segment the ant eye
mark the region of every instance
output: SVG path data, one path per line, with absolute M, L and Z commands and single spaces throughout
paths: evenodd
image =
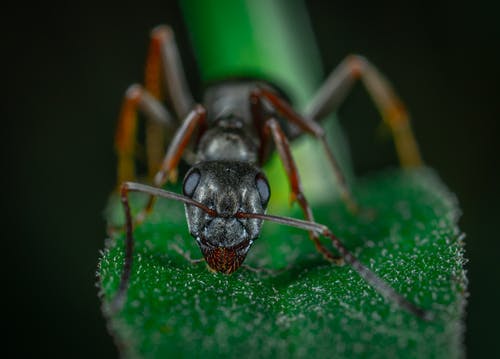
M 192 197 L 200 181 L 201 176 L 199 170 L 195 169 L 187 173 L 187 175 L 184 180 L 183 187 L 183 194 L 189 197 Z
M 266 207 L 270 198 L 270 188 L 267 180 L 264 174 L 263 173 L 259 173 L 256 177 L 256 185 L 258 192 L 260 196 L 263 207 Z

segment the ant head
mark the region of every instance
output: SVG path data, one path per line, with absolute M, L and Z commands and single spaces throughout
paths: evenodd
M 253 242 L 259 235 L 262 223 L 262 219 L 254 218 L 243 218 L 237 214 L 242 213 L 264 213 L 270 197 L 270 190 L 268 182 L 262 171 L 255 166 L 244 162 L 222 161 L 210 161 L 199 163 L 192 167 L 185 176 L 183 187 L 184 194 L 209 208 L 211 213 L 193 205 L 185 204 L 186 215 L 190 233 L 196 239 L 209 266 L 219 272 L 232 273 L 240 266 Z

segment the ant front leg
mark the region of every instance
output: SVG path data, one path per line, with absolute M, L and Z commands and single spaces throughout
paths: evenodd
M 358 211 L 358 206 L 353 197 L 350 188 L 334 154 L 327 142 L 324 131 L 317 123 L 309 120 L 301 116 L 285 101 L 273 92 L 265 88 L 258 88 L 251 93 L 251 100 L 252 112 L 257 121 L 261 121 L 259 112 L 263 112 L 261 100 L 268 101 L 279 114 L 286 120 L 295 125 L 304 132 L 314 136 L 321 142 L 333 170 L 335 176 L 340 187 L 341 198 L 347 206 L 350 211 L 354 213 Z
M 271 134 L 289 180 L 292 194 L 292 202 L 297 201 L 303 212 L 306 219 L 311 222 L 314 222 L 312 210 L 303 192 L 298 170 L 292 155 L 289 143 L 277 120 L 273 118 L 269 118 L 266 122 L 264 130 L 267 135 L 265 139 L 267 142 L 269 139 L 269 131 Z M 316 249 L 329 261 L 333 262 L 338 265 L 343 264 L 343 258 L 338 256 L 334 256 L 327 248 L 322 245 L 316 232 L 310 230 L 309 234 L 311 239 L 315 245 Z
M 160 167 L 154 178 L 154 185 L 157 187 L 161 187 L 170 179 L 175 182 L 177 166 L 194 132 L 194 130 L 205 124 L 206 115 L 206 111 L 204 107 L 200 105 L 196 105 L 187 116 L 182 125 L 180 126 L 170 144 Z M 151 195 L 144 209 L 136 216 L 136 223 L 141 223 L 145 217 L 152 209 L 154 204 L 155 197 Z
M 297 201 L 303 212 L 305 217 L 309 221 L 314 222 L 313 213 L 303 192 L 301 183 L 299 173 L 291 152 L 290 146 L 285 134 L 276 119 L 270 117 L 264 122 L 261 134 L 262 139 L 261 144 L 261 155 L 265 152 L 269 145 L 272 136 L 281 160 L 290 183 L 292 202 Z M 341 257 L 335 256 L 325 247 L 320 242 L 318 234 L 310 230 L 309 235 L 316 248 L 326 259 L 339 265 L 344 263 Z M 253 92 L 250 99 L 252 108 L 253 118 L 258 124 L 262 124 L 264 114 L 258 94 Z
M 357 80 L 361 79 L 381 115 L 383 120 L 390 128 L 394 139 L 396 149 L 401 165 L 405 167 L 420 166 L 423 162 L 414 136 L 411 127 L 409 117 L 404 105 L 387 79 L 365 58 L 355 55 L 350 55 L 334 70 L 314 97 L 306 117 L 312 121 L 316 121 L 337 109 L 348 94 Z

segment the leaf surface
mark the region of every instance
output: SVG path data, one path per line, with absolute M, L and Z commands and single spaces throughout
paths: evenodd
M 188 233 L 182 204 L 159 199 L 154 211 L 143 224 L 135 229 L 136 247 L 130 285 L 124 309 L 113 316 L 106 309 L 117 289 L 123 264 L 124 234 L 119 233 L 108 240 L 100 260 L 98 272 L 103 309 L 111 332 L 125 357 L 228 357 L 250 358 L 327 357 L 344 358 L 361 357 L 448 358 L 460 356 L 462 352 L 463 316 L 466 288 L 462 236 L 457 226 L 459 212 L 455 197 L 448 191 L 434 172 L 426 168 L 412 171 L 392 170 L 366 177 L 354 186 L 354 195 L 363 206 L 375 214 L 373 218 L 350 214 L 339 200 L 313 207 L 317 222 L 326 224 L 362 262 L 411 301 L 435 313 L 436 320 L 425 322 L 398 308 L 379 294 L 348 266 L 339 267 L 327 262 L 317 253 L 306 232 L 265 222 L 260 238 L 256 241 L 245 262 L 248 266 L 277 270 L 273 273 L 256 272 L 243 268 L 231 275 L 210 272 L 204 263 L 193 265 L 178 252 L 177 247 L 194 258 L 201 258 L 200 251 Z M 107 216 L 109 223 L 118 224 L 122 219 L 122 210 L 116 197 L 110 200 Z M 135 193 L 131 206 L 138 210 L 146 197 Z M 294 205 L 286 215 L 302 218 L 300 211 Z

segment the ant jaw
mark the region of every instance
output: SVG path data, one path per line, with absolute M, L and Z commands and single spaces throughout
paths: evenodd
M 238 244 L 230 247 L 217 247 L 209 244 L 204 237 L 200 237 L 197 241 L 204 257 L 209 267 L 214 271 L 226 274 L 230 274 L 236 271 L 241 265 L 245 259 L 249 249 L 253 242 L 253 240 L 249 239 L 245 240 Z

